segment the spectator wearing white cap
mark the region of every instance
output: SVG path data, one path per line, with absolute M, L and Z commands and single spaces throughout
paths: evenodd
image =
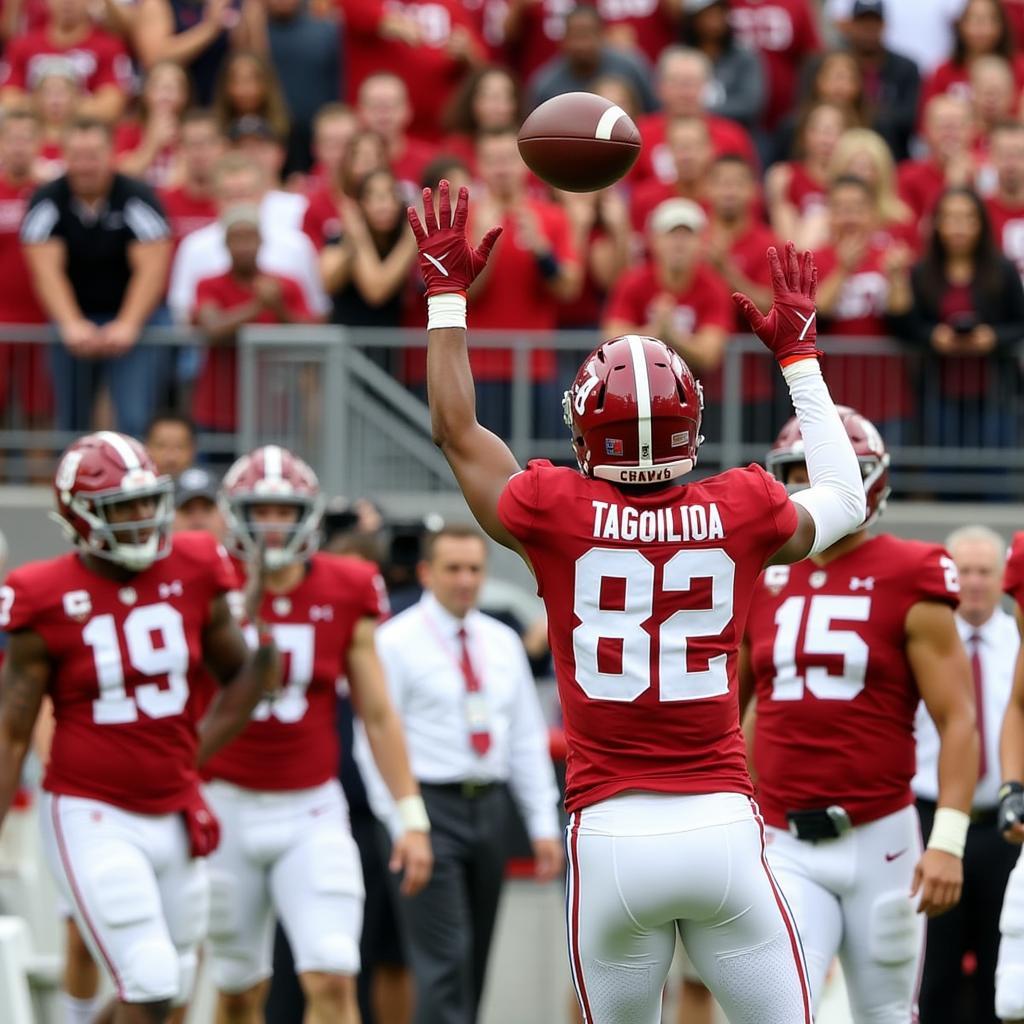
M 638 334 L 659 338 L 674 348 L 698 376 L 712 372 L 720 366 L 727 337 L 733 326 L 733 308 L 727 287 L 717 274 L 701 260 L 702 235 L 706 227 L 706 217 L 700 205 L 688 199 L 675 198 L 664 201 L 654 209 L 647 223 L 647 242 L 652 260 L 624 274 L 609 299 L 603 330 L 605 337 Z

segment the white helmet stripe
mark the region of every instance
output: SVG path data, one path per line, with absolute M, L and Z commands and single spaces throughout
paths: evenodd
M 642 337 L 629 334 L 626 338 L 629 344 L 632 358 L 638 410 L 638 466 L 642 468 L 654 466 L 653 456 L 650 385 Z
M 267 445 L 264 449 L 264 478 L 277 481 L 282 478 L 283 461 L 281 448 L 276 445 Z
M 96 437 L 109 444 L 116 450 L 124 465 L 126 471 L 132 471 L 140 468 L 140 462 L 132 446 L 128 444 L 123 436 L 113 431 L 99 431 Z

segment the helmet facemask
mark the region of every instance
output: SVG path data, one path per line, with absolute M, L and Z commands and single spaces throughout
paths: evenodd
M 320 541 L 320 527 L 324 505 L 323 495 L 265 496 L 249 492 L 238 496 L 222 496 L 220 505 L 229 529 L 230 546 L 236 554 L 247 561 L 260 561 L 265 568 L 272 571 L 299 562 L 304 562 L 317 551 Z M 258 523 L 253 521 L 252 511 L 254 507 L 268 505 L 294 507 L 298 512 L 293 523 Z M 282 545 L 267 546 L 267 535 L 284 533 L 287 538 Z

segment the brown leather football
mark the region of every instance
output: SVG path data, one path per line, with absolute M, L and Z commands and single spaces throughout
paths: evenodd
M 641 140 L 637 127 L 624 110 L 599 95 L 576 91 L 553 98 L 538 106 L 525 120 L 519 132 L 518 143 L 523 160 L 537 176 L 556 188 L 573 192 L 588 192 L 604 188 L 622 178 L 634 164 L 640 152 Z

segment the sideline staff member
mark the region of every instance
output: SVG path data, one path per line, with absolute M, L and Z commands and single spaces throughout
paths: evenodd
M 532 842 L 539 881 L 552 880 L 562 868 L 557 786 L 548 750 L 547 731 L 521 640 L 512 629 L 475 609 L 486 570 L 486 541 L 476 527 L 447 526 L 429 538 L 419 573 L 424 592 L 420 601 L 379 628 L 376 641 L 393 699 L 403 724 L 413 772 L 419 782 L 431 823 L 435 865 L 431 881 L 416 897 L 399 899 L 399 911 L 416 984 L 416 1024 L 474 1024 L 484 984 L 487 960 L 502 884 L 508 844 L 506 783 L 520 809 Z M 381 797 L 379 776 L 359 758 L 373 807 L 384 818 L 389 810 Z

